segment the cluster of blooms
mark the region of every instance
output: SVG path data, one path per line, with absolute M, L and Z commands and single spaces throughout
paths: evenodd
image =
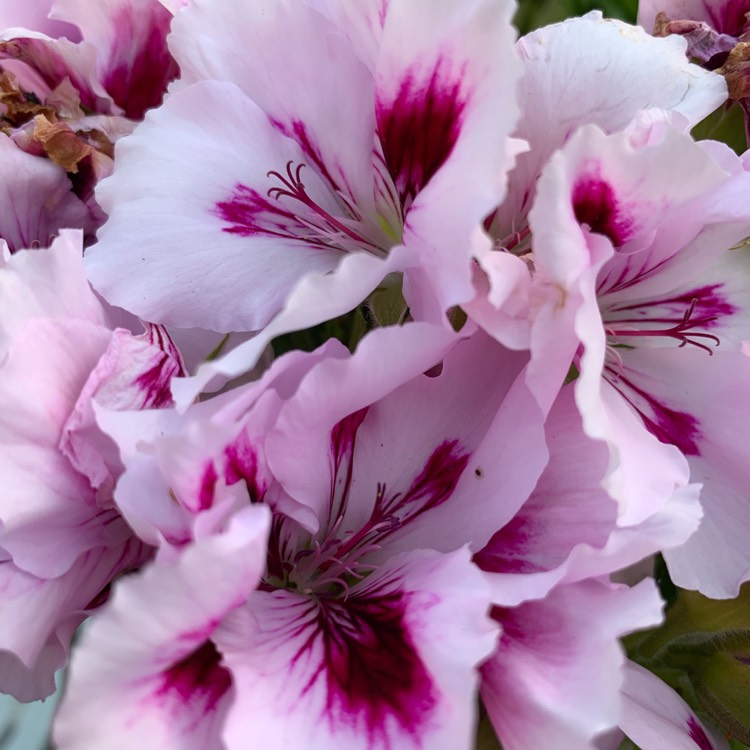
M 619 638 L 661 622 L 663 603 L 653 577 L 628 586 L 617 572 L 660 553 L 676 586 L 730 599 L 750 576 L 750 396 L 750 248 L 750 160 L 716 141 L 695 141 L 688 131 L 728 100 L 727 79 L 741 88 L 742 61 L 726 62 L 743 42 L 750 1 L 643 2 L 640 28 L 591 14 L 516 37 L 511 0 L 1 0 L 0 43 L 0 295 L 0 690 L 28 702 L 50 695 L 80 623 L 92 617 L 76 644 L 53 733 L 58 750 L 151 749 L 471 750 L 479 723 L 508 750 L 617 748 L 626 734 L 643 749 L 726 749 L 728 741 L 654 674 L 626 659 Z

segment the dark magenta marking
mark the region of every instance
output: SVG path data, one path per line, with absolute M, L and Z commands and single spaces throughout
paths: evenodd
M 232 684 L 230 672 L 220 664 L 222 658 L 211 640 L 207 640 L 197 649 L 163 673 L 161 684 L 155 694 L 158 697 L 175 697 L 184 705 L 194 705 L 199 702 L 202 709 L 198 713 L 199 721 L 204 713 L 214 710 L 223 696 L 227 693 Z
M 209 461 L 205 467 L 201 478 L 198 496 L 198 505 L 197 510 L 201 511 L 210 508 L 213 504 L 215 487 L 218 480 L 218 476 L 213 461 Z
M 625 244 L 634 234 L 634 220 L 625 214 L 622 207 L 618 202 L 612 187 L 598 176 L 589 176 L 579 180 L 574 187 L 572 199 L 575 218 L 581 224 L 588 225 L 591 231 L 608 237 L 615 247 L 619 247 Z
M 407 517 L 403 518 L 402 523 L 408 522 L 425 512 L 439 506 L 451 496 L 470 459 L 470 454 L 463 452 L 457 440 L 445 441 L 436 448 L 430 456 L 421 472 L 404 495 L 391 500 L 389 511 L 408 509 Z
M 700 750 L 715 750 L 713 744 L 709 739 L 703 729 L 693 716 L 690 716 L 688 720 L 688 729 L 690 738 L 694 741 Z
M 157 2 L 151 2 L 146 9 L 135 9 L 126 3 L 112 20 L 116 33 L 114 43 L 110 51 L 107 70 L 103 78 L 104 87 L 118 106 L 124 110 L 126 116 L 132 119 L 141 119 L 147 110 L 160 104 L 169 82 L 178 76 L 180 69 L 167 48 L 166 37 L 170 30 L 171 14 Z M 139 19 L 133 18 L 137 11 Z M 148 21 L 143 21 L 147 13 Z
M 662 442 L 676 446 L 687 456 L 693 455 L 698 456 L 700 452 L 698 441 L 702 436 L 699 421 L 691 414 L 670 408 L 642 389 L 636 386 L 619 372 L 614 373 L 607 369 L 607 379 L 621 394 L 640 416 L 647 429 Z M 650 416 L 622 389 L 623 385 L 646 402 L 651 412 Z
M 721 324 L 721 319 L 731 316 L 737 312 L 737 308 L 718 292 L 724 285 L 720 283 L 708 285 L 672 297 L 657 299 L 626 305 L 617 305 L 607 308 L 613 312 L 636 311 L 643 311 L 641 321 L 673 323 L 680 319 L 653 318 L 649 316 L 647 311 L 656 306 L 673 306 L 677 313 L 683 312 L 690 306 L 695 304 L 691 318 L 692 327 L 699 326 L 704 329 L 709 329 Z M 625 322 L 641 322 L 636 320 L 616 320 L 612 324 L 619 324 Z
M 173 402 L 170 386 L 173 377 L 183 375 L 184 371 L 179 361 L 177 361 L 166 352 L 162 351 L 153 365 L 136 378 L 133 384 L 143 392 L 143 409 L 169 407 Z
M 338 518 L 342 517 L 347 509 L 353 471 L 353 456 L 357 433 L 367 413 L 369 407 L 365 407 L 339 421 L 331 430 L 330 439 L 331 471 L 331 483 L 329 499 L 329 523 L 334 524 Z
M 225 479 L 228 486 L 241 481 L 245 481 L 252 502 L 261 502 L 267 489 L 266 485 L 258 479 L 259 470 L 257 454 L 248 437 L 247 433 L 243 431 L 232 444 L 228 445 L 225 451 L 226 462 L 225 471 Z
M 462 93 L 463 72 L 444 74 L 442 60 L 438 60 L 430 77 L 425 81 L 415 73 L 407 74 L 401 82 L 393 101 L 378 101 L 376 107 L 377 128 L 388 170 L 399 194 L 402 206 L 406 208 L 426 185 L 450 156 L 460 134 L 466 101 Z
M 420 729 L 433 712 L 437 702 L 433 683 L 418 655 L 404 621 L 407 599 L 401 591 L 371 592 L 344 600 L 322 599 L 312 603 L 316 613 L 312 622 L 306 617 L 298 632 L 311 631 L 293 661 L 304 664 L 314 648 L 319 647 L 324 657 L 302 690 L 303 696 L 321 682 L 325 687 L 325 715 L 332 730 L 345 727 L 367 736 L 367 747 L 393 748 L 402 746 L 391 741 L 390 733 L 396 728 L 416 739 L 420 736 Z
M 238 182 L 230 199 L 216 204 L 215 214 L 229 225 L 223 228 L 224 232 L 246 236 L 265 235 L 296 239 L 292 229 L 298 226 L 297 218 L 294 214 L 286 210 L 276 201 L 271 201 L 268 197 L 245 185 Z
M 251 187 L 238 183 L 235 187 L 232 195 L 228 200 L 217 203 L 213 213 L 227 224 L 221 231 L 245 237 L 263 236 L 301 242 L 308 246 L 326 249 L 331 249 L 330 243 L 325 240 L 325 234 L 318 237 L 312 234 L 309 226 L 302 223 L 295 214 L 285 209 L 279 201 L 270 199 Z
M 550 569 L 562 562 L 557 560 L 551 561 L 549 567 L 543 567 L 529 558 L 536 535 L 528 519 L 518 514 L 505 526 L 497 532 L 493 536 L 484 548 L 474 555 L 473 562 L 484 571 L 496 573 L 534 573 Z
M 712 7 L 710 3 L 704 3 L 714 29 L 719 32 L 737 37 L 741 36 L 748 26 L 748 22 L 746 15 L 750 10 L 750 2 L 747 0 L 725 0 L 716 7 Z

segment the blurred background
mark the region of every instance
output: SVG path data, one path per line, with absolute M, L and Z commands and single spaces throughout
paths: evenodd
M 638 1 L 634 0 L 519 0 L 519 8 L 516 18 L 516 24 L 522 34 L 532 29 L 573 16 L 578 16 L 593 10 L 601 10 L 606 17 L 617 18 L 631 23 L 635 23 Z

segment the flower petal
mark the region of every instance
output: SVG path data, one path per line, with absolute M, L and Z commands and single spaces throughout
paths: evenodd
M 495 610 L 495 615 L 504 629 L 497 652 L 482 667 L 482 698 L 504 750 L 523 750 L 553 746 L 558 750 L 593 749 L 594 736 L 617 725 L 619 717 L 619 692 L 625 658 L 617 637 L 634 630 L 656 624 L 661 620 L 661 601 L 652 581 L 645 581 L 632 588 L 610 588 L 594 580 L 556 588 L 543 601 L 526 603 L 515 609 Z
M 620 726 L 633 741 L 643 750 L 659 750 L 667 745 L 672 750 L 729 750 L 729 743 L 715 731 L 705 726 L 680 696 L 651 672 L 632 662 L 627 662 L 625 669 L 625 682 L 622 690 L 623 704 Z
M 279 201 L 266 196 L 277 185 L 269 169 L 284 173 L 285 165 L 305 163 L 305 156 L 295 142 L 277 132 L 265 115 L 232 84 L 205 81 L 173 94 L 162 107 L 151 112 L 134 134 L 118 143 L 118 170 L 102 184 L 96 195 L 111 218 L 99 232 L 99 242 L 86 253 L 86 269 L 93 284 L 109 301 L 154 322 L 182 327 L 202 327 L 224 332 L 260 329 L 281 309 L 291 289 L 308 272 L 334 270 L 342 251 L 308 244 L 299 235 L 312 231 Z M 335 197 L 312 170 L 305 172 L 305 187 L 312 200 L 335 213 Z
M 108 605 L 85 634 L 72 662 L 69 683 L 55 722 L 54 739 L 59 750 L 91 750 L 105 746 L 120 750 L 140 745 L 160 750 L 177 746 L 192 750 L 218 750 L 221 746 L 219 731 L 231 695 L 232 681 L 209 637 L 226 613 L 241 604 L 257 584 L 263 565 L 269 516 L 266 509 L 256 505 L 237 515 L 224 534 L 208 537 L 187 548 L 174 564 L 156 563 L 142 573 L 119 582 Z M 98 720 L 91 724 L 92 711 Z
M 398 747 L 429 747 L 438 750 L 469 750 L 473 737 L 476 664 L 492 651 L 495 635 L 485 615 L 488 602 L 486 585 L 470 563 L 466 549 L 447 555 L 417 551 L 396 558 L 353 589 L 346 600 L 317 600 L 289 592 L 259 593 L 252 595 L 247 607 L 229 616 L 216 632 L 216 639 L 235 678 L 237 699 L 229 711 L 224 738 L 229 750 L 244 747 L 252 736 L 270 750 L 300 746 L 314 750 L 358 747 L 368 750 L 391 750 Z

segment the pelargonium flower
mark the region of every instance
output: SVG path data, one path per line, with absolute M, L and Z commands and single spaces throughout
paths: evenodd
M 184 327 L 199 326 L 221 331 L 260 330 L 281 310 L 297 283 L 313 272 L 326 273 L 357 264 L 370 292 L 390 271 L 402 271 L 418 262 L 422 268 L 406 275 L 407 295 L 416 315 L 436 315 L 471 296 L 470 271 L 473 237 L 485 214 L 503 197 L 505 172 L 512 152 L 504 140 L 517 118 L 513 95 L 519 65 L 512 51 L 511 3 L 485 0 L 422 9 L 398 0 L 373 15 L 369 45 L 354 45 L 359 13 L 341 2 L 336 21 L 304 1 L 244 3 L 239 0 L 191 3 L 175 15 L 169 44 L 183 74 L 174 92 L 118 149 L 118 171 L 97 194 L 110 218 L 87 257 L 87 270 L 96 288 L 110 301 L 156 322 Z M 362 302 L 343 284 L 343 272 L 333 293 L 337 316 Z M 318 312 L 310 309 L 307 326 L 319 322 Z M 390 265 L 382 259 L 407 246 Z M 281 49 L 295 52 L 278 57 Z
M 478 253 L 475 280 L 477 295 L 465 308 L 469 315 L 500 341 L 515 347 L 528 347 L 529 335 L 531 274 L 525 257 L 534 243 L 528 215 L 536 193 L 536 183 L 551 155 L 584 124 L 595 124 L 606 132 L 615 132 L 625 127 L 640 110 L 658 108 L 683 115 L 692 127 L 726 101 L 726 84 L 719 75 L 707 72 L 685 58 L 685 42 L 679 38 L 655 39 L 639 28 L 604 17 L 597 10 L 579 18 L 574 18 L 533 31 L 518 40 L 516 47 L 524 68 L 518 91 L 521 118 L 512 136 L 528 142 L 528 150 L 519 155 L 509 178 L 508 196 L 487 219 L 486 226 L 493 239 L 493 246 Z
M 661 494 L 653 490 L 638 497 L 641 520 L 633 523 L 601 485 L 608 472 L 609 454 L 606 443 L 586 436 L 570 384 L 559 392 L 544 426 L 550 458 L 531 495 L 508 523 L 473 558 L 487 574 L 493 588 L 493 617 L 503 630 L 497 649 L 482 667 L 481 694 L 490 719 L 505 750 L 521 750 L 552 745 L 562 750 L 588 748 L 600 733 L 618 724 L 620 717 L 619 694 L 625 659 L 616 637 L 660 620 L 661 601 L 648 580 L 631 589 L 606 583 L 605 576 L 654 553 L 683 543 L 695 530 L 700 518 L 697 486 L 679 484 Z M 632 416 L 629 428 L 642 438 L 645 431 Z
M 6 248 L 0 272 L 0 287 L 5 305 L 0 331 L 0 469 L 5 483 L 0 504 L 0 571 L 4 600 L 0 652 L 3 660 L 2 689 L 28 701 L 52 692 L 54 671 L 63 664 L 71 635 L 115 575 L 136 565 L 148 556 L 148 550 L 134 537 L 111 502 L 112 487 L 122 468 L 113 444 L 94 424 L 95 403 L 129 410 L 170 404 L 169 380 L 183 371 L 180 357 L 164 330 L 152 325 L 143 335 L 109 327 L 108 313 L 83 277 L 81 232 L 67 230 L 47 250 L 20 250 L 11 257 Z
M 575 387 L 587 434 L 609 440 L 615 456 L 640 455 L 641 472 L 631 468 L 609 479 L 627 493 L 640 492 L 639 485 L 662 480 L 669 465 L 682 472 L 678 449 L 689 461 L 692 480 L 703 484 L 704 522 L 684 547 L 666 553 L 676 583 L 718 596 L 732 596 L 750 568 L 743 531 L 749 521 L 743 500 L 749 483 L 741 447 L 747 423 L 741 395 L 750 365 L 740 346 L 747 337 L 747 252 L 734 246 L 750 233 L 746 196 L 750 177 L 743 161 L 720 143 L 695 143 L 687 135 L 656 115 L 638 119 L 629 131 L 607 136 L 593 126 L 582 129 L 552 158 L 539 183 L 536 203 L 531 213 L 539 311 L 533 323 L 531 381 L 534 390 L 551 398 L 572 363 L 580 373 Z M 635 444 L 620 422 L 623 409 L 633 411 L 662 444 L 657 453 Z
M 371 332 L 353 355 L 334 341 L 315 352 L 281 356 L 260 380 L 189 408 L 182 416 L 171 411 L 132 413 L 98 410 L 99 424 L 118 442 L 126 469 L 114 496 L 133 525 L 150 540 L 164 539 L 150 573 L 118 584 L 120 590 L 84 638 L 58 719 L 56 739 L 61 749 L 97 747 L 104 741 L 126 747 L 148 734 L 154 747 L 242 747 L 251 739 L 273 749 L 299 744 L 312 748 L 470 747 L 481 662 L 492 655 L 494 681 L 508 653 L 509 681 L 538 633 L 555 656 L 570 633 L 580 633 L 581 602 L 591 603 L 602 632 L 593 644 L 576 634 L 578 658 L 560 665 L 559 678 L 580 681 L 578 696 L 596 696 L 597 709 L 575 736 L 587 738 L 616 723 L 622 656 L 616 636 L 659 620 L 660 600 L 648 582 L 634 592 L 591 581 L 670 544 L 681 543 L 698 520 L 695 490 L 679 485 L 641 500 L 651 513 L 641 524 L 618 524 L 617 504 L 598 487 L 609 460 L 606 445 L 600 443 L 590 470 L 578 460 L 595 442 L 570 425 L 580 420 L 569 388 L 550 428 L 558 455 L 547 479 L 542 472 L 548 457 L 541 412 L 523 377 L 529 354 L 507 350 L 482 333 L 457 335 L 442 327 L 416 323 Z M 179 565 L 210 539 L 220 540 L 238 514 L 265 506 L 272 514 L 264 568 L 243 602 L 215 610 L 203 606 L 211 582 L 179 574 Z M 534 613 L 549 611 L 570 619 L 570 627 L 558 628 L 556 640 L 534 626 Z M 598 658 L 612 665 L 612 673 L 592 691 L 582 686 Z M 166 596 L 176 614 L 149 624 L 149 600 Z M 554 534 L 555 485 L 569 517 L 560 541 Z M 518 624 L 526 639 L 519 642 L 509 627 L 504 647 L 495 653 L 499 622 Z M 536 702 L 545 690 L 526 683 L 513 694 Z M 504 552 L 527 564 L 502 569 L 498 560 Z M 93 727 L 87 719 L 93 700 L 103 720 Z M 525 526 L 513 522 L 526 498 Z M 527 729 L 535 721 L 533 709 L 522 717 Z M 542 598 L 556 590 L 539 608 L 525 600 Z M 124 658 L 110 645 L 125 640 Z M 132 640 L 135 620 L 145 637 Z M 227 571 L 244 559 L 226 557 Z M 488 619 L 492 601 L 504 607 Z M 496 544 L 473 559 L 494 537 Z
M 353 357 L 340 345 L 323 358 L 313 354 L 313 365 L 295 387 L 294 365 L 270 380 L 273 386 L 245 401 L 242 388 L 222 397 L 203 433 L 212 436 L 231 413 L 231 398 L 249 404 L 249 411 L 233 414 L 234 435 L 216 455 L 213 488 L 237 482 L 274 511 L 261 583 L 238 609 L 214 623 L 209 648 L 222 654 L 234 695 L 222 734 L 227 747 L 241 747 L 254 735 L 270 748 L 302 743 L 309 747 L 389 747 L 423 743 L 439 748 L 467 747 L 472 733 L 478 664 L 494 647 L 497 632 L 487 617 L 490 589 L 465 546 L 483 543 L 529 493 L 545 460 L 540 411 L 519 375 L 528 357 L 508 352 L 483 336 L 462 344 L 446 329 L 417 324 L 380 330 L 366 337 Z M 79 712 L 95 683 L 100 696 L 112 706 L 141 706 L 139 721 L 118 710 L 98 727 L 127 746 L 146 726 L 166 724 L 165 712 L 177 710 L 155 696 L 145 704 L 139 685 L 112 671 L 112 661 L 98 649 L 74 667 L 56 741 L 63 747 L 102 743 L 103 734 L 83 735 Z M 201 704 L 188 694 L 181 700 L 181 717 L 171 736 L 187 743 L 186 728 L 208 720 Z M 175 665 L 142 651 L 141 671 L 168 675 Z M 193 620 L 178 616 L 171 638 L 179 643 Z M 143 588 L 136 609 L 146 612 L 148 597 L 162 594 Z M 445 357 L 439 376 L 420 374 Z M 383 352 L 400 352 L 391 366 L 383 367 Z M 159 454 L 159 436 L 152 447 L 142 446 L 143 456 Z M 274 424 L 259 432 L 254 421 L 264 424 L 270 409 Z M 101 687 L 106 679 L 117 693 L 107 698 Z M 277 378 L 293 374 L 290 393 Z M 213 495 L 204 494 L 204 514 L 210 512 Z M 206 522 L 192 525 L 198 541 Z M 178 606 L 194 608 L 192 594 Z M 91 668 L 95 661 L 102 666 L 95 680 Z M 153 500 L 169 502 L 160 491 Z M 111 608 L 113 619 L 124 610 Z

